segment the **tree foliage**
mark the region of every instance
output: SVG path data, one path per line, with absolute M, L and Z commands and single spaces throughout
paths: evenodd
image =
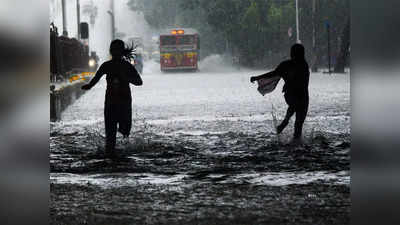
M 132 10 L 143 12 L 146 20 L 150 26 L 160 29 L 170 27 L 191 27 L 199 30 L 202 41 L 202 54 L 226 53 L 239 57 L 242 64 L 249 66 L 271 66 L 288 57 L 290 47 L 296 40 L 296 21 L 295 0 L 145 0 L 131 0 L 127 3 Z M 300 41 L 305 45 L 307 57 L 313 64 L 323 66 L 327 64 L 327 33 L 325 24 L 329 22 L 331 26 L 331 46 L 334 62 L 337 55 L 345 55 L 339 54 L 343 41 L 341 37 L 349 17 L 349 0 L 299 0 Z

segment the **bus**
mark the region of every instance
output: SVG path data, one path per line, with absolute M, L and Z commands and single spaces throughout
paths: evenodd
M 181 70 L 185 71 L 198 71 L 198 66 L 200 45 L 200 41 L 198 33 L 195 29 L 187 28 L 176 28 L 172 29 L 169 29 L 160 34 L 159 42 L 160 50 L 160 67 L 161 71 Z

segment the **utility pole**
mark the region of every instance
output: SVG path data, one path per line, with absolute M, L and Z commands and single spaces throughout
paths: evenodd
M 316 14 L 315 16 L 316 8 L 316 0 L 313 0 L 312 7 L 312 25 L 313 29 L 312 36 L 312 43 L 313 49 L 315 52 L 316 42 L 316 25 L 315 27 L 316 23 L 315 20 Z
M 114 11 L 115 13 L 114 8 L 115 8 L 114 5 L 114 1 L 112 0 L 110 0 L 111 6 L 111 10 L 107 11 L 111 17 L 111 36 L 113 41 L 115 38 L 116 29 L 115 28 L 115 16 Z
M 296 36 L 297 34 L 296 41 L 298 43 L 300 43 L 299 34 L 299 19 L 298 4 L 298 0 L 296 0 Z
M 317 54 L 316 36 L 316 0 L 313 0 L 312 7 L 312 25 L 313 29 L 312 34 L 312 46 L 313 54 L 311 70 L 314 72 L 317 72 L 317 67 L 316 65 L 318 56 L 317 58 Z
M 66 19 L 67 14 L 66 9 L 66 4 L 65 0 L 62 0 L 62 11 L 63 27 L 63 36 L 67 36 L 66 37 L 68 36 L 67 25 L 67 17 Z
M 110 0 L 111 2 L 111 10 L 114 14 L 115 10 L 115 7 L 114 0 Z
M 109 11 L 107 11 L 111 17 L 111 35 L 113 41 L 115 38 L 115 16 L 113 12 Z
M 329 74 L 331 74 L 331 57 L 330 42 L 330 25 L 328 21 L 326 23 L 327 30 L 328 44 L 328 64 Z
M 80 0 L 76 0 L 77 16 L 77 40 L 80 40 L 80 36 L 81 32 L 80 27 Z

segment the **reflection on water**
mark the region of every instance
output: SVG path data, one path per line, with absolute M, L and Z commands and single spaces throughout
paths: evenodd
M 324 224 L 315 219 L 317 213 L 323 219 L 339 219 L 335 224 L 347 224 L 350 206 L 350 100 L 348 75 L 336 75 L 312 74 L 310 78 L 310 103 L 309 114 L 304 126 L 305 145 L 291 145 L 289 141 L 293 133 L 293 120 L 280 136 L 275 134 L 271 112 L 271 104 L 275 106 L 277 119 L 282 119 L 286 106 L 279 90 L 265 97 L 258 94 L 255 85 L 249 84 L 249 76 L 262 73 L 263 71 L 238 71 L 214 73 L 203 71 L 191 74 L 159 74 L 147 71 L 143 77 L 145 86 L 133 89 L 133 126 L 128 144 L 124 146 L 118 133 L 117 140 L 117 159 L 104 159 L 104 133 L 103 110 L 105 86 L 104 80 L 80 98 L 63 113 L 61 122 L 50 123 L 50 187 L 51 193 L 50 210 L 55 221 L 79 221 L 74 224 L 94 224 L 106 220 L 105 224 L 194 224 L 198 218 L 204 219 L 198 224 L 247 224 L 249 220 L 257 224 L 298 224 L 293 218 L 308 222 L 300 224 Z M 273 218 L 282 218 L 279 223 Z M 214 218 L 211 222 L 206 218 Z
M 103 188 L 109 188 L 127 186 L 134 186 L 142 184 L 165 185 L 171 185 L 180 183 L 185 177 L 185 175 L 176 175 L 170 176 L 160 175 L 145 173 L 139 174 L 123 173 L 101 174 L 95 174 L 85 175 L 62 173 L 50 173 L 50 182 L 58 184 L 62 184 L 97 185 Z
M 184 185 L 201 182 L 208 182 L 216 184 L 249 184 L 275 186 L 282 186 L 296 184 L 306 184 L 314 182 L 326 183 L 340 185 L 350 185 L 350 179 L 348 171 L 342 171 L 334 173 L 319 171 L 317 172 L 286 172 L 242 174 L 228 175 L 230 174 L 209 174 L 201 178 L 200 180 L 195 176 L 187 174 L 171 175 L 163 175 L 147 173 L 128 173 L 82 174 L 58 173 L 50 173 L 50 179 L 51 183 L 60 184 L 97 185 L 103 188 L 111 188 L 129 186 L 134 186 L 146 184 L 157 185 Z

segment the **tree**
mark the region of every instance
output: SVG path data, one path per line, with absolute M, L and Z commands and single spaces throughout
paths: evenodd
M 178 5 L 181 0 L 168 1 L 162 0 L 145 0 L 147 1 L 139 0 L 129 0 L 127 3 L 131 10 L 143 13 L 144 17 L 148 24 L 154 28 L 161 29 L 167 28 L 175 25 L 176 18 L 179 12 Z
M 273 66 L 284 59 L 289 57 L 289 48 L 295 41 L 296 33 L 289 37 L 288 32 L 290 28 L 294 31 L 296 26 L 295 11 L 295 1 L 271 0 L 178 0 L 171 1 L 161 0 L 129 0 L 128 5 L 133 10 L 142 12 L 146 20 L 153 28 L 160 29 L 174 26 L 195 28 L 199 31 L 202 42 L 202 54 L 229 53 L 241 58 L 240 62 L 250 67 L 259 66 Z M 349 0 L 299 0 L 300 32 L 300 39 L 306 50 L 306 58 L 311 60 L 311 65 L 313 69 L 326 64 L 327 47 L 325 22 L 329 20 L 331 27 L 332 49 L 346 48 L 340 44 L 347 38 L 343 34 L 343 30 L 349 17 Z M 336 57 L 339 51 L 334 52 L 333 58 L 341 59 L 340 55 Z

